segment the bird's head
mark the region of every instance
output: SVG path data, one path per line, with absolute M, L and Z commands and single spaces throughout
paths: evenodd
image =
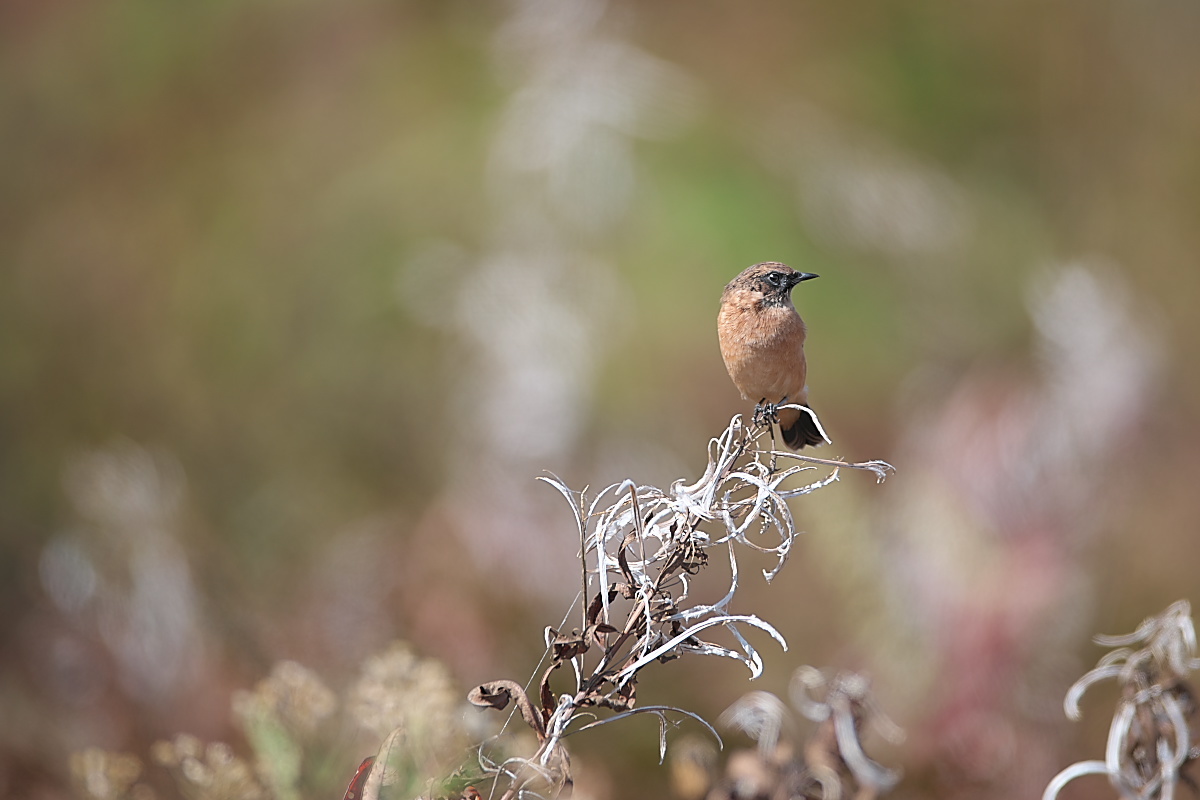
M 775 262 L 767 262 L 754 265 L 746 269 L 727 285 L 724 297 L 729 297 L 733 294 L 740 295 L 741 299 L 750 301 L 763 306 L 777 306 L 790 304 L 790 291 L 800 282 L 818 277 L 816 274 L 797 271 L 781 263 Z

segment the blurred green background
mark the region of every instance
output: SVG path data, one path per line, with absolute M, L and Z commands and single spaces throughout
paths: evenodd
M 661 484 L 702 471 L 706 441 L 744 408 L 721 366 L 713 323 L 722 286 L 748 264 L 775 259 L 823 276 L 795 292 L 808 326 L 811 399 L 835 443 L 821 455 L 889 459 L 899 470 L 883 487 L 855 474 L 795 507 L 806 536 L 773 586 L 750 580 L 737 610 L 770 618 L 790 640 L 787 654 L 763 642 L 769 672 L 754 686 L 737 665 L 672 662 L 642 684 L 639 701 L 676 703 L 712 718 L 749 687 L 781 692 L 802 663 L 864 670 L 910 740 L 879 757 L 908 771 L 897 797 L 1033 797 L 1068 762 L 1102 754 L 1109 707 L 1101 699 L 1073 724 L 1060 711 L 1064 689 L 1099 656 L 1090 635 L 1122 632 L 1198 588 L 1194 455 L 1200 436 L 1200 268 L 1200 5 L 1174 0 L 963 2 L 397 2 L 61 0 L 0 5 L 0 708 L 0 794 L 68 797 L 68 754 L 90 746 L 144 754 L 152 741 L 183 731 L 245 749 L 228 698 L 291 658 L 344 687 L 367 657 L 398 638 L 446 664 L 458 685 L 533 673 L 545 625 L 559 625 L 577 582 L 569 510 L 534 477 L 550 470 L 578 489 L 629 478 Z M 573 741 L 584 797 L 659 797 L 668 792 L 651 722 L 634 720 Z M 332 737 L 344 758 L 308 796 L 333 796 L 378 740 L 349 729 Z

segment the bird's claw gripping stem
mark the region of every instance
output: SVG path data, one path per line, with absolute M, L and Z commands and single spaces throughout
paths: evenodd
M 757 426 L 771 424 L 779 424 L 778 407 L 787 403 L 787 398 L 785 397 L 778 403 L 768 403 L 765 398 L 761 399 L 756 405 L 752 419 L 753 424 Z

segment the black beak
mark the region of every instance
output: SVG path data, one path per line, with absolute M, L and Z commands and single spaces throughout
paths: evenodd
M 794 286 L 801 282 L 820 277 L 817 274 L 804 272 L 796 272 L 791 277 L 791 285 Z

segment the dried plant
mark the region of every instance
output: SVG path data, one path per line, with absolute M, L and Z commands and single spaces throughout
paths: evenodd
M 396 642 L 385 651 L 368 659 L 363 666 L 361 676 L 348 690 L 347 711 L 358 724 L 382 737 L 399 728 L 410 738 L 422 744 L 421 758 L 428 764 L 444 761 L 449 754 L 459 752 L 464 744 L 462 727 L 455 722 L 462 706 L 461 695 L 446 667 L 438 661 L 419 657 L 407 643 Z
M 900 779 L 900 772 L 882 767 L 866 755 L 861 742 L 863 730 L 868 725 L 889 742 L 897 745 L 904 740 L 904 733 L 876 704 L 870 690 L 869 680 L 859 673 L 838 672 L 831 679 L 815 668 L 806 666 L 797 670 L 793 677 L 791 697 L 794 706 L 809 719 L 821 724 L 805 748 L 805 759 L 809 769 L 822 787 L 824 800 L 834 800 L 840 794 L 835 785 L 843 791 L 852 784 L 857 790 L 854 796 L 862 800 L 879 796 L 891 790 Z M 819 700 L 812 696 L 813 691 L 823 693 Z
M 245 729 L 266 718 L 298 737 L 311 735 L 323 721 L 335 711 L 338 705 L 336 696 L 313 671 L 294 661 L 285 660 L 275 664 L 270 675 L 256 684 L 253 690 L 235 692 L 232 702 L 234 712 Z
M 97 748 L 91 748 L 71 754 L 69 766 L 74 790 L 77 796 L 98 800 L 121 800 L 125 798 L 153 797 L 153 793 L 136 783 L 143 770 L 142 762 L 133 755 L 105 751 Z
M 441 774 L 461 762 L 468 741 L 461 722 L 463 706 L 460 693 L 445 666 L 436 660 L 418 657 L 409 645 L 398 641 L 384 652 L 367 660 L 360 677 L 348 691 L 347 712 L 362 727 L 386 738 L 370 764 L 364 762 L 360 767 L 361 793 L 347 796 L 353 800 L 376 800 L 383 785 L 396 786 L 389 791 L 407 797 L 428 789 L 430 776 Z
M 775 564 L 762 572 L 769 582 L 781 571 L 798 533 L 787 502 L 836 482 L 842 468 L 869 470 L 881 482 L 892 468 L 884 462 L 846 463 L 775 450 L 770 421 L 758 417 L 749 427 L 736 415 L 722 435 L 710 441 L 706 473 L 692 485 L 677 480 L 668 490 L 627 482 L 611 485 L 593 497 L 572 491 L 556 478 L 543 478 L 566 498 L 573 511 L 581 554 L 580 624 L 568 631 L 546 628 L 548 664 L 537 680 L 537 707 L 520 684 L 499 680 L 476 687 L 469 699 L 478 706 L 504 709 L 511 701 L 539 741 L 535 754 L 525 758 L 492 759 L 482 747 L 480 762 L 486 776 L 494 780 L 492 794 L 504 798 L 556 795 L 571 785 L 570 761 L 562 740 L 569 734 L 641 713 L 654 715 L 660 723 L 660 760 L 665 753 L 667 722 L 672 715 L 692 718 L 720 739 L 708 723 L 684 709 L 658 705 L 636 706 L 637 675 L 647 666 L 692 654 L 726 657 L 743 662 L 755 679 L 763 670 L 762 658 L 744 634 L 749 627 L 762 630 L 786 649 L 784 637 L 768 622 L 755 615 L 731 613 L 732 602 L 739 585 L 738 553 L 742 548 L 773 556 Z M 730 584 L 724 595 L 712 603 L 691 597 L 691 578 L 707 566 L 713 549 L 725 550 L 730 564 Z M 555 696 L 551 676 L 567 665 L 573 677 L 570 691 Z M 701 637 L 716 628 L 724 629 L 733 640 L 733 648 Z M 799 486 L 790 480 L 824 468 L 830 470 Z M 598 719 L 598 709 L 608 709 L 613 714 Z
M 258 777 L 271 791 L 272 796 L 285 800 L 297 797 L 303 756 L 303 744 L 337 708 L 337 698 L 313 671 L 294 661 L 283 661 L 276 664 L 268 677 L 258 682 L 252 691 L 236 691 L 232 700 L 232 709 L 255 753 L 255 771 Z
M 866 756 L 860 739 L 868 724 L 893 744 L 903 740 L 903 732 L 876 706 L 866 678 L 858 673 L 838 672 L 831 677 L 808 665 L 794 672 L 791 691 L 792 705 L 804 716 L 820 724 L 798 753 L 791 736 L 782 735 L 792 722 L 786 706 L 777 696 L 766 692 L 751 692 L 736 702 L 720 717 L 724 726 L 744 732 L 758 743 L 755 750 L 734 753 L 728 760 L 724 774 L 707 793 L 708 800 L 742 800 L 753 797 L 768 800 L 837 800 L 843 796 L 871 800 L 891 790 L 900 778 L 900 771 L 887 769 Z
M 267 800 L 273 796 L 259 781 L 250 765 L 235 755 L 231 747 L 223 742 L 215 742 L 205 745 L 192 736 L 182 734 L 169 741 L 159 741 L 153 747 L 151 753 L 153 760 L 170 771 L 181 794 L 190 800 Z
M 281 661 L 250 690 L 234 692 L 232 713 L 243 731 L 251 756 L 241 758 L 227 742 L 206 742 L 185 733 L 152 745 L 149 762 L 167 771 L 178 795 L 195 800 L 293 800 L 311 792 L 312 784 L 327 781 L 328 762 L 342 758 L 329 750 L 336 746 L 327 734 L 335 724 L 335 713 L 340 709 L 343 719 L 377 737 L 387 736 L 376 755 L 364 761 L 345 796 L 351 800 L 377 799 L 386 784 L 392 794 L 411 797 L 429 789 L 431 775 L 440 775 L 467 757 L 467 734 L 462 724 L 463 704 L 445 667 L 435 660 L 419 658 L 406 643 L 398 642 L 364 662 L 362 674 L 341 699 L 314 672 L 294 661 Z M 140 759 L 133 755 L 90 749 L 72 754 L 69 764 L 76 796 L 90 800 L 153 800 L 155 795 Z M 446 784 L 461 787 L 465 780 Z
M 1196 659 L 1196 637 L 1188 600 L 1179 600 L 1157 616 L 1146 619 L 1131 635 L 1094 637 L 1098 644 L 1116 648 L 1101 658 L 1096 667 L 1073 684 L 1064 701 L 1065 712 L 1073 721 L 1080 718 L 1079 702 L 1086 689 L 1103 679 L 1116 678 L 1122 692 L 1110 728 L 1105 759 L 1079 762 L 1063 770 L 1047 786 L 1042 800 L 1054 800 L 1067 783 L 1086 774 L 1104 774 L 1122 798 L 1169 800 L 1181 780 L 1197 792 L 1196 783 L 1182 771 L 1200 756 L 1200 747 L 1191 745 L 1195 738 L 1190 728 L 1197 720 L 1196 696 L 1186 677 L 1200 666 L 1200 659 Z

